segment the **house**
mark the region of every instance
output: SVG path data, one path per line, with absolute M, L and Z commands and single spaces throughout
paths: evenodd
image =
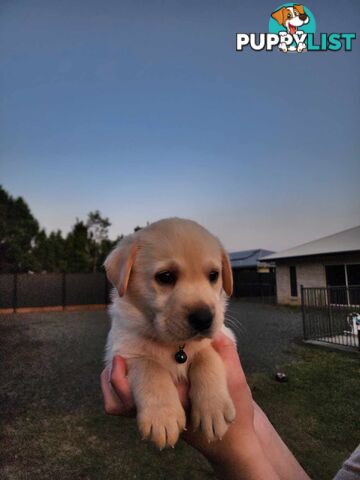
M 230 260 L 233 272 L 234 286 L 233 296 L 238 297 L 253 297 L 274 296 L 275 292 L 275 280 L 274 265 L 259 261 L 264 256 L 274 253 L 272 251 L 261 249 L 254 249 L 229 253 Z
M 262 260 L 276 263 L 276 276 L 277 300 L 279 304 L 285 304 L 296 305 L 301 303 L 301 297 L 300 286 L 309 287 L 330 287 L 331 295 L 338 297 L 333 299 L 333 303 L 339 303 L 347 305 L 358 305 L 360 288 L 360 225 L 298 246 L 281 252 L 265 256 Z

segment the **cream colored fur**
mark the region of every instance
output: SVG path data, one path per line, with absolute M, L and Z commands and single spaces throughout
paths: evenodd
M 186 423 L 185 413 L 179 399 L 175 384 L 179 381 L 190 381 L 190 396 L 192 407 L 192 423 L 195 428 L 201 428 L 210 441 L 222 437 L 235 416 L 235 410 L 227 388 L 226 377 L 222 360 L 211 346 L 211 339 L 220 329 L 233 338 L 232 332 L 223 325 L 227 296 L 232 292 L 232 278 L 229 260 L 219 240 L 198 224 L 189 220 L 172 218 L 159 221 L 123 239 L 106 260 L 105 267 L 109 278 L 116 288 L 109 311 L 112 323 L 107 342 L 105 359 L 108 366 L 116 353 L 126 358 L 129 378 L 136 405 L 139 430 L 144 438 L 151 438 L 159 448 L 174 445 Z M 213 326 L 206 336 L 196 335 L 189 323 L 187 317 L 192 308 L 209 307 L 214 315 Z M 159 285 L 154 278 L 158 271 L 175 269 L 177 276 L 176 286 Z M 188 357 L 187 362 L 181 365 L 175 362 L 174 355 L 183 343 Z M 217 283 L 209 282 L 209 273 L 212 269 L 220 272 Z

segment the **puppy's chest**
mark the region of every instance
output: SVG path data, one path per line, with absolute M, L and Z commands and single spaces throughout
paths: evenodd
M 159 348 L 156 352 L 152 351 L 151 354 L 152 359 L 156 361 L 164 368 L 169 371 L 170 374 L 175 382 L 179 382 L 187 380 L 188 376 L 189 368 L 194 356 L 192 351 L 186 352 L 187 360 L 183 363 L 178 363 L 176 360 L 176 349 L 164 349 L 162 352 Z
M 152 348 L 148 350 L 143 352 L 146 357 L 151 358 L 161 365 L 164 368 L 169 371 L 170 374 L 175 382 L 180 382 L 188 379 L 189 367 L 194 359 L 195 352 L 190 347 L 186 352 L 187 360 L 183 363 L 178 363 L 176 360 L 176 356 L 177 350 L 170 348 L 162 348 L 164 349 L 158 347 L 156 350 Z
M 188 369 L 189 365 L 188 361 L 184 364 L 177 364 L 174 360 L 174 365 L 170 366 L 169 370 L 174 381 L 179 382 L 183 381 L 188 379 Z

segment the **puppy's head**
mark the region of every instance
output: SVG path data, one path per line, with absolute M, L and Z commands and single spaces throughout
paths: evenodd
M 281 25 L 288 29 L 289 32 L 293 34 L 297 32 L 297 28 L 309 22 L 309 18 L 305 13 L 303 5 L 299 4 L 296 4 L 291 7 L 283 7 L 273 12 L 271 16 Z
M 159 221 L 123 239 L 104 262 L 109 280 L 113 283 L 121 297 L 138 309 L 144 322 L 144 331 L 165 342 L 173 343 L 184 342 L 194 338 L 212 337 L 222 326 L 226 300 L 226 295 L 230 296 L 232 292 L 232 272 L 228 257 L 219 240 L 198 224 L 192 221 L 174 218 Z

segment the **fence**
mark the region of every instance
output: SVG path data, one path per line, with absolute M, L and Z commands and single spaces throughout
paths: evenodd
M 109 293 L 111 286 L 104 273 L 51 273 L 31 274 L 23 273 L 21 274 L 0 274 L 0 310 L 15 310 L 28 308 L 57 307 L 65 308 L 70 306 L 107 304 L 109 300 Z M 258 274 L 254 272 L 238 272 L 234 270 L 234 296 L 254 301 L 267 302 L 274 302 L 276 291 L 274 275 L 270 274 Z
M 357 327 L 357 319 L 360 319 L 360 286 L 346 287 L 306 288 L 301 286 L 301 297 L 303 320 L 304 340 L 311 340 L 360 349 L 359 333 Z
M 28 274 L 0 274 L 0 309 L 12 309 L 15 311 L 18 309 L 40 307 L 60 307 L 64 308 L 76 305 L 92 305 L 107 304 L 109 300 L 109 291 L 111 287 L 106 278 L 105 273 L 60 273 Z

